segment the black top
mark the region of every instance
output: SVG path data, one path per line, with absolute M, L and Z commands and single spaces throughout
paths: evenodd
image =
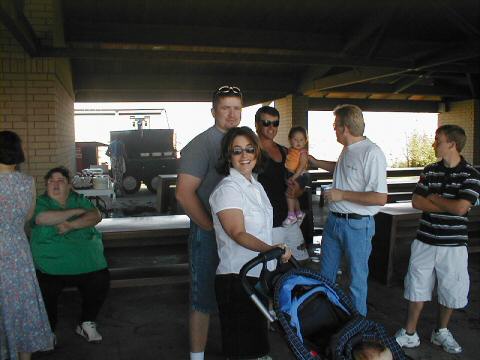
M 273 208 L 273 227 L 281 227 L 283 221 L 287 216 L 288 212 L 288 208 L 285 194 L 287 189 L 286 178 L 286 173 L 287 171 L 284 164 L 286 159 L 287 149 L 281 145 L 275 144 L 278 146 L 282 156 L 282 162 L 277 162 L 270 157 L 265 151 L 263 154 L 263 171 L 258 176 L 258 180 L 264 188 Z
M 442 161 L 429 165 L 425 168 L 420 176 L 420 179 L 414 191 L 415 194 L 426 197 L 430 194 L 438 194 L 447 199 L 463 199 L 468 201 L 474 206 L 480 192 L 480 173 L 462 158 L 460 162 L 456 167 L 452 168 L 445 167 Z M 468 236 L 468 230 L 467 226 L 468 222 L 467 213 L 460 216 L 446 212 L 436 213 L 423 212 L 419 228 L 417 232 L 417 239 L 428 244 L 439 246 L 459 246 L 467 244 Z

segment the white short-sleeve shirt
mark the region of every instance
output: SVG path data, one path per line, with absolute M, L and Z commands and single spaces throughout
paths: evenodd
M 347 191 L 388 193 L 387 186 L 386 171 L 387 165 L 385 156 L 380 147 L 367 138 L 363 140 L 344 147 L 337 161 L 333 177 L 333 188 Z M 375 215 L 379 210 L 381 206 L 368 206 L 347 201 L 329 202 L 329 210 L 334 212 L 345 213 L 356 213 L 362 215 Z
M 242 266 L 247 262 L 259 254 L 242 246 L 228 236 L 225 232 L 218 218 L 218 212 L 228 209 L 240 209 L 243 213 L 246 232 L 256 237 L 267 244 L 272 245 L 273 209 L 267 196 L 262 186 L 257 180 L 252 177 L 251 181 L 247 180 L 244 176 L 235 169 L 231 168 L 229 176 L 225 178 L 220 182 L 212 193 L 209 200 L 212 212 L 213 222 L 215 231 L 219 257 L 220 261 L 216 273 L 223 274 L 239 273 Z M 257 266 L 248 273 L 249 276 L 259 277 L 261 267 Z M 268 267 L 271 269 L 275 265 L 270 262 Z

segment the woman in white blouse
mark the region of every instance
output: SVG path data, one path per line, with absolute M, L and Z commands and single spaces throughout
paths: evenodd
M 273 249 L 272 242 L 273 211 L 267 196 L 262 186 L 253 176 L 261 162 L 261 152 L 258 138 L 249 127 L 237 127 L 229 130 L 223 138 L 221 156 L 217 169 L 222 174 L 226 176 L 218 185 L 210 196 L 210 202 L 220 262 L 216 274 L 215 286 L 221 324 L 223 352 L 227 358 L 242 359 L 269 359 L 269 351 L 267 323 L 259 311 L 248 297 L 243 289 L 238 275 L 242 266 L 261 252 Z M 262 270 L 258 266 L 250 271 L 247 278 L 254 284 Z M 288 249 L 281 261 L 288 261 L 291 254 Z M 282 244 L 277 246 L 286 247 Z

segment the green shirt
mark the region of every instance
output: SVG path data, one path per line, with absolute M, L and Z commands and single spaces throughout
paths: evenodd
M 64 234 L 59 234 L 57 230 L 56 226 L 46 225 L 37 225 L 34 220 L 41 212 L 53 210 L 63 210 L 75 208 L 92 209 L 96 207 L 84 196 L 71 191 L 68 197 L 65 208 L 63 207 L 55 200 L 45 194 L 38 197 L 32 222 L 31 243 L 31 248 L 35 266 L 39 270 L 44 273 L 54 275 L 71 275 L 87 273 L 107 268 L 107 264 L 103 252 L 103 246 L 101 233 L 93 227 L 89 227 L 70 231 Z

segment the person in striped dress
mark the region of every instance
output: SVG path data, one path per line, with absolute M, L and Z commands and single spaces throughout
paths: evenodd
M 437 283 L 439 310 L 436 329 L 431 334 L 431 342 L 442 347 L 447 353 L 461 353 L 462 349 L 449 330 L 448 324 L 454 309 L 464 308 L 468 302 L 469 283 L 467 246 L 468 241 L 467 216 L 469 210 L 478 201 L 480 190 L 480 173 L 462 157 L 461 152 L 466 142 L 465 130 L 455 125 L 443 125 L 436 130 L 435 140 L 432 146 L 439 161 L 425 167 L 412 197 L 412 206 L 423 211 L 416 237 L 412 244 L 408 272 L 405 278 L 404 297 L 409 301 L 406 325 L 396 333 L 395 337 L 400 346 L 410 348 L 420 346 L 420 339 L 416 331 L 417 323 L 425 302 L 431 300 L 432 290 Z

